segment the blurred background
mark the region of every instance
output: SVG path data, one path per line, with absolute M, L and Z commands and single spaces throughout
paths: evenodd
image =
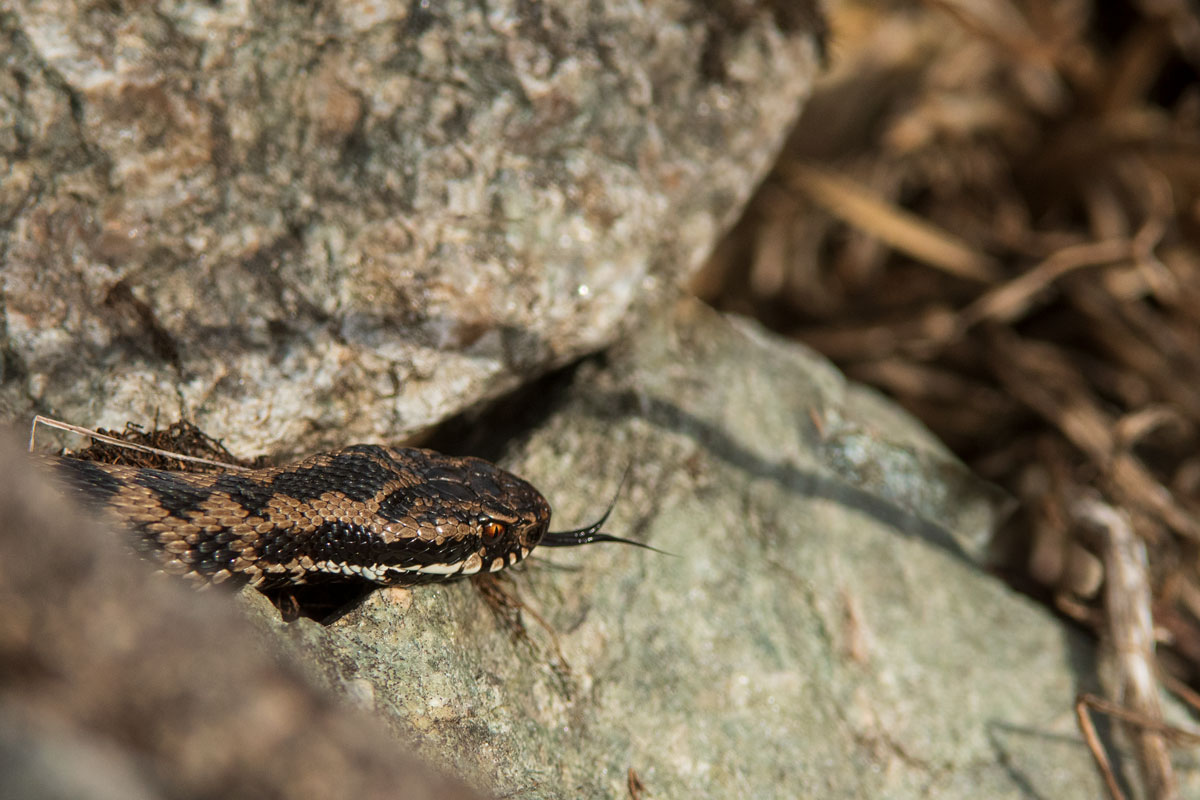
M 1200 492 L 1200 195 L 1200 10 L 1184 0 L 1042 0 L 987 2 L 928 0 L 829 4 L 829 67 L 768 180 L 690 288 L 716 307 L 748 315 L 826 355 L 852 378 L 880 388 L 921 419 L 975 469 L 1019 498 L 1019 508 L 995 543 L 993 568 L 1012 584 L 1105 639 L 1122 637 L 1122 612 L 1149 603 L 1160 675 L 1181 694 L 1200 685 L 1200 526 L 1195 513 Z M 1115 511 L 1135 536 L 1134 554 L 1121 556 L 1081 500 Z M 1118 581 L 1114 569 L 1134 572 Z

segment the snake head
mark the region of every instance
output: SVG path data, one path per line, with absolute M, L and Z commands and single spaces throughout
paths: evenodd
M 495 572 L 522 561 L 542 539 L 549 527 L 551 509 L 544 497 L 531 484 L 488 462 L 475 458 L 463 458 L 464 465 L 469 469 L 473 486 L 479 491 L 480 512 L 474 523 L 474 537 L 479 543 L 482 571 Z
M 405 479 L 379 493 L 377 515 L 388 521 L 384 528 L 386 544 L 376 555 L 367 577 L 382 583 L 412 583 L 501 570 L 524 559 L 543 537 L 549 525 L 550 507 L 541 494 L 529 483 L 487 461 L 471 457 L 452 457 L 428 450 L 388 450 L 395 474 Z
M 471 457 L 452 457 L 429 450 L 387 450 L 396 475 L 413 476 L 415 480 L 382 494 L 377 514 L 395 521 L 392 541 L 376 559 L 376 565 L 361 575 L 382 583 L 409 583 L 445 579 L 484 572 L 496 572 L 523 561 L 536 546 L 559 547 L 614 541 L 655 550 L 644 544 L 601 532 L 613 504 L 597 522 L 576 530 L 548 532 L 551 510 L 543 495 L 529 483 L 485 460 Z

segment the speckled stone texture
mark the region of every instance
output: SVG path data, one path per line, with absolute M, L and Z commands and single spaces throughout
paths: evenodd
M 617 545 L 539 552 L 517 573 L 516 588 L 557 634 L 557 643 L 527 616 L 529 641 L 510 637 L 469 584 L 380 591 L 327 628 L 307 620 L 285 625 L 262 599 L 249 595 L 260 621 L 316 676 L 382 715 L 429 758 L 449 758 L 461 775 L 501 796 L 572 799 L 624 797 L 627 771 L 634 768 L 652 797 L 747 798 L 1096 798 L 1102 790 L 1071 713 L 1076 692 L 1087 687 L 1094 668 L 1091 642 L 977 567 L 967 550 L 995 521 L 1002 502 L 912 420 L 873 393 L 849 384 L 820 357 L 690 303 L 683 303 L 611 354 L 603 368 L 580 369 L 551 415 L 506 465 L 535 483 L 554 505 L 556 526 L 595 517 L 631 463 L 631 474 L 608 529 L 675 553 L 677 558 Z
M 0 419 L 22 419 L 37 410 L 91 426 L 187 416 L 240 452 L 299 453 L 365 439 L 393 441 L 613 340 L 632 308 L 654 308 L 704 256 L 765 171 L 808 89 L 818 61 L 812 18 L 787 4 L 746 2 L 387 2 L 95 4 L 90 2 L 13 0 L 0 10 Z

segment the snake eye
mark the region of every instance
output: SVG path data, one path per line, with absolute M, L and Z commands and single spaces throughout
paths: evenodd
M 482 530 L 483 536 L 486 541 L 493 541 L 505 533 L 506 527 L 504 524 L 495 520 L 487 520 L 482 522 Z

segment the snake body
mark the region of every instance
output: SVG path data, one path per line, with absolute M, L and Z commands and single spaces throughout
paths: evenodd
M 431 450 L 359 445 L 313 456 L 289 465 L 241 472 L 195 473 L 166 471 L 56 457 L 50 459 L 66 490 L 133 531 L 138 549 L 156 558 L 164 571 L 211 583 L 234 580 L 264 587 L 306 583 L 327 578 L 358 579 L 383 584 L 405 584 L 444 580 L 481 572 L 495 572 L 522 561 L 538 544 L 570 545 L 596 541 L 624 541 L 598 532 L 603 521 L 579 530 L 547 534 L 552 510 L 542 495 L 528 482 L 480 458 L 448 456 Z

